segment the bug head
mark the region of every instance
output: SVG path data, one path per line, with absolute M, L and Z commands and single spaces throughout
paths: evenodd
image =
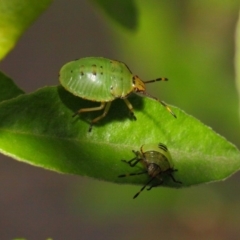
M 134 76 L 133 76 L 132 80 L 133 88 L 136 93 L 140 93 L 145 92 L 146 88 L 144 82 L 136 75 Z

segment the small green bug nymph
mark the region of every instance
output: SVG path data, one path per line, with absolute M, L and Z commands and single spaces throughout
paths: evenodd
M 132 159 L 128 161 L 124 160 L 121 160 L 124 162 L 128 164 L 132 167 L 136 166 L 136 164 L 140 161 L 146 170 L 143 171 L 138 173 L 134 173 L 119 175 L 119 177 L 135 176 L 136 175 L 145 174 L 147 173 L 150 177 L 149 181 L 140 189 L 140 191 L 135 194 L 133 198 L 135 199 L 146 187 L 148 185 L 155 179 L 157 178 L 160 182 L 158 184 L 152 185 L 146 190 L 150 190 L 153 187 L 161 185 L 163 181 L 162 175 L 165 174 L 169 175 L 174 182 L 177 183 L 181 184 L 182 182 L 175 180 L 175 179 L 172 174 L 174 172 L 178 169 L 174 169 L 171 156 L 165 144 L 160 143 L 158 144 L 150 144 L 142 145 L 142 146 L 139 151 L 133 151 L 136 156 Z
M 62 86 L 73 95 L 92 101 L 101 102 L 100 106 L 91 108 L 83 108 L 78 110 L 73 116 L 74 116 L 83 112 L 89 112 L 103 110 L 103 114 L 92 120 L 90 125 L 89 132 L 94 124 L 106 116 L 113 100 L 117 98 L 123 99 L 135 120 L 136 119 L 133 112 L 133 107 L 127 98 L 130 93 L 134 92 L 148 97 L 154 99 L 159 102 L 175 117 L 177 117 L 165 103 L 147 93 L 146 90 L 145 84 L 160 81 L 167 81 L 167 78 L 160 78 L 153 80 L 143 81 L 137 76 L 132 74 L 129 68 L 124 63 L 100 57 L 87 57 L 66 63 L 60 70 L 59 76 L 59 80 Z

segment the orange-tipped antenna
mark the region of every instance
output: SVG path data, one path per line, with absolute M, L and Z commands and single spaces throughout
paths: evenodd
M 151 83 L 159 81 L 168 81 L 168 78 L 159 78 L 152 80 L 142 81 L 145 83 Z

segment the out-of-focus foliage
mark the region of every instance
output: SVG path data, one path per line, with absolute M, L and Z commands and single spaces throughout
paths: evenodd
M 116 1 L 108 0 L 92 0 L 95 4 L 99 6 L 102 10 L 110 19 L 119 24 L 123 27 L 129 30 L 136 30 L 138 26 L 138 12 L 137 7 L 134 0 L 114 0 Z
M 52 0 L 40 0 L 42 1 L 36 0 L 1 0 L 0 3 L 0 59 L 4 58 L 7 53 L 14 47 L 17 42 L 19 38 L 25 31 L 34 20 L 48 7 Z
M 235 65 L 236 81 L 236 85 L 238 90 L 239 102 L 240 102 L 240 10 L 239 12 L 239 16 L 236 28 L 235 45 L 236 46 L 235 59 Z M 240 103 L 239 104 L 239 118 L 240 116 Z
M 154 94 L 181 108 L 190 113 L 212 127 L 218 132 L 237 144 L 239 144 L 240 133 L 235 130 L 239 129 L 238 106 L 238 101 L 236 92 L 234 70 L 234 38 L 236 22 L 238 14 L 239 1 L 226 1 L 222 2 L 212 1 L 192 1 L 176 2 L 149 0 L 151 1 L 137 1 L 137 5 L 139 10 L 139 28 L 138 32 L 131 34 L 121 30 L 120 28 L 115 31 L 116 46 L 119 50 L 120 59 L 128 63 L 130 68 L 138 75 L 143 78 L 155 78 L 161 76 L 168 77 L 170 80 L 168 85 L 153 89 Z
M 16 97 L 19 95 L 24 93 L 13 81 L 12 79 L 11 79 L 1 72 L 0 73 L 0 102 Z

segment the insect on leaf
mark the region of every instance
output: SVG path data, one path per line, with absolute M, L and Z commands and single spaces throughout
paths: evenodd
M 173 118 L 162 105 L 154 100 L 135 96 L 129 98 L 134 107 L 137 121 L 129 120 L 128 110 L 122 100 L 115 100 L 107 116 L 93 128 L 92 132 L 88 133 L 89 121 L 96 113 L 92 112 L 83 114 L 77 118 L 72 118 L 72 114 L 80 107 L 91 107 L 97 104 L 74 96 L 59 86 L 57 87 L 46 87 L 30 94 L 24 94 L 0 104 L 0 151 L 4 154 L 23 162 L 58 172 L 88 176 L 98 179 L 119 183 L 144 184 L 148 178 L 148 175 L 125 178 L 118 178 L 118 175 L 130 172 L 129 166 L 122 163 L 121 159 L 131 159 L 134 155 L 131 150 L 138 150 L 142 144 L 163 142 L 168 148 L 171 154 L 174 167 L 178 172 L 174 173 L 174 177 L 182 182 L 181 187 L 225 179 L 240 169 L 240 154 L 238 149 L 232 144 L 196 119 L 177 108 L 172 107 L 178 119 Z M 173 187 L 177 185 L 167 178 L 162 185 Z M 140 164 L 135 171 L 143 168 Z

